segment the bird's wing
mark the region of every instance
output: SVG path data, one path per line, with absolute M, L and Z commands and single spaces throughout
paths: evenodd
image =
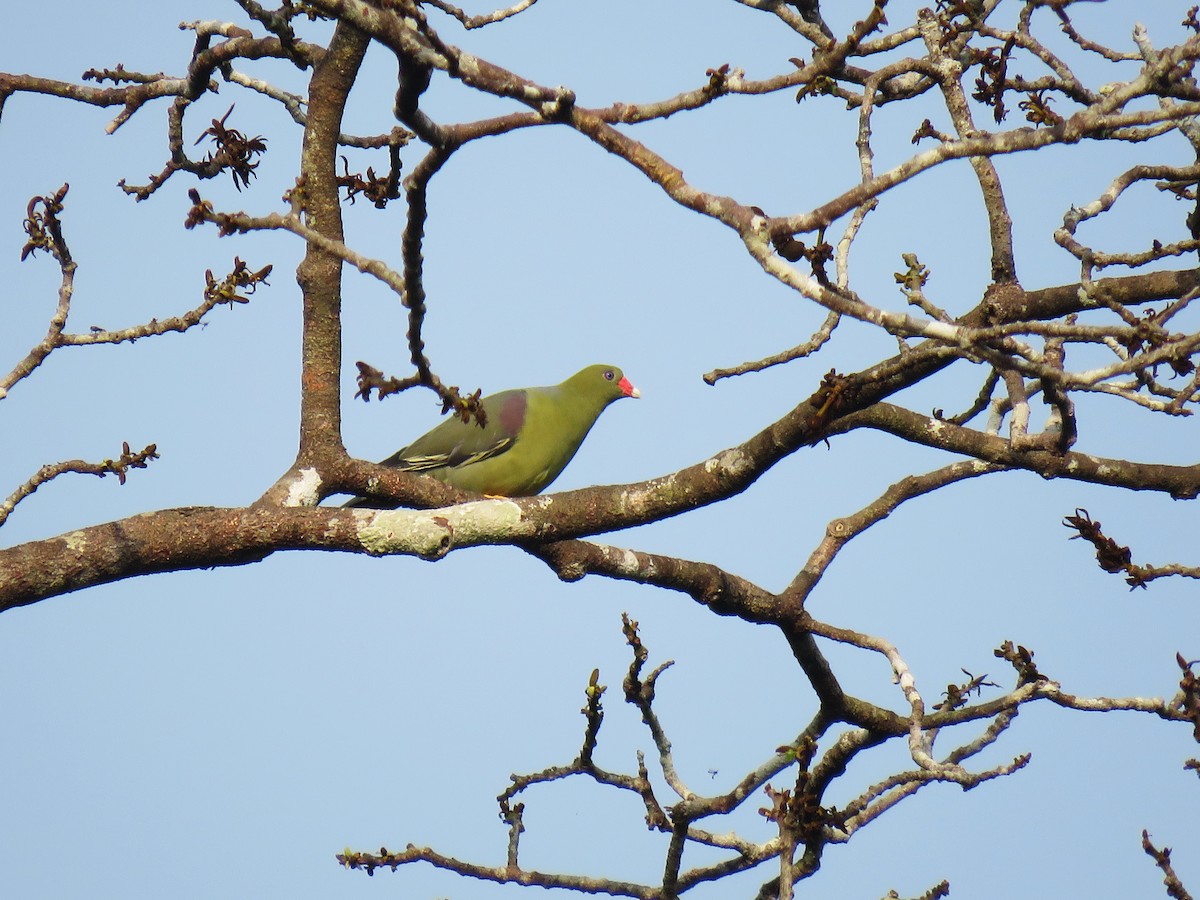
M 510 450 L 515 444 L 525 416 L 526 394 L 522 389 L 502 392 L 484 399 L 483 404 L 487 419 L 487 425 L 481 428 L 476 421 L 464 422 L 457 418 L 445 421 L 410 445 L 383 461 L 384 465 L 394 466 L 406 471 L 425 471 L 443 468 L 458 468 L 491 458 Z
M 409 455 L 409 451 L 404 451 L 383 462 L 387 465 L 391 465 L 406 471 L 421 471 L 442 468 L 455 468 L 478 462 L 498 455 L 510 449 L 515 442 L 515 438 L 508 437 L 475 449 L 466 446 L 469 442 L 465 440 L 456 445 L 448 451 L 421 455 Z

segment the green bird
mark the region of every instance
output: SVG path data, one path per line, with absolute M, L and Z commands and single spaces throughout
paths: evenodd
M 614 401 L 626 397 L 640 398 L 640 392 L 624 375 L 620 368 L 610 365 L 590 365 L 558 385 L 508 390 L 484 397 L 481 402 L 487 418 L 483 428 L 474 420 L 448 419 L 380 464 L 429 475 L 455 487 L 491 496 L 534 496 L 550 485 L 570 462 L 602 412 Z M 377 507 L 387 502 L 359 496 L 345 505 L 354 507 Z

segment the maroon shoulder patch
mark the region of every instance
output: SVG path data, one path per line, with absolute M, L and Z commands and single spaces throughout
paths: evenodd
M 525 391 L 513 391 L 511 396 L 505 399 L 500 411 L 500 424 L 506 435 L 516 438 L 525 420 L 527 400 Z

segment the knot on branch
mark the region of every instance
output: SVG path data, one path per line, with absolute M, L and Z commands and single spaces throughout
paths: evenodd
M 554 90 L 552 97 L 541 104 L 539 111 L 542 117 L 549 120 L 565 118 L 575 105 L 576 97 L 575 92 L 563 85 Z
M 985 322 L 990 325 L 1009 322 L 1025 317 L 1029 314 L 1027 293 L 1018 282 L 991 282 L 985 290 L 981 311 Z

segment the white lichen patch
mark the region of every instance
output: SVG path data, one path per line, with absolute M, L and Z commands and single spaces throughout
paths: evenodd
M 429 559 L 438 559 L 454 549 L 504 541 L 516 537 L 525 536 L 520 505 L 508 500 L 485 500 L 432 510 L 409 510 L 359 511 L 355 517 L 360 521 L 359 537 L 366 552 L 376 555 L 414 555 Z
M 623 515 L 640 516 L 650 507 L 673 494 L 676 479 L 674 474 L 664 478 L 650 480 L 642 487 L 622 491 L 618 500 L 618 511 Z
M 316 468 L 305 468 L 300 471 L 299 476 L 289 487 L 284 502 L 285 507 L 298 507 L 315 506 L 319 500 L 319 491 L 322 481 Z
M 457 65 L 460 72 L 464 75 L 470 77 L 478 77 L 480 73 L 480 66 L 478 57 L 465 52 L 460 52 L 457 57 Z
M 74 552 L 84 552 L 88 544 L 88 540 L 86 532 L 81 530 L 76 530 L 64 535 L 63 539 L 67 545 L 68 549 Z
M 745 473 L 751 465 L 749 457 L 742 451 L 738 449 L 729 449 L 705 461 L 704 468 L 707 473 L 725 477 L 737 477 Z

